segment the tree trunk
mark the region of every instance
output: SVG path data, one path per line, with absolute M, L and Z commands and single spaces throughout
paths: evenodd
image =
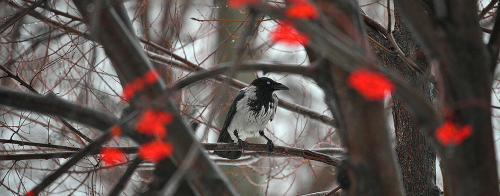
M 477 1 L 444 1 L 435 7 L 435 14 L 423 9 L 421 1 L 413 0 L 397 0 L 395 2 L 408 25 L 419 39 L 431 61 L 437 65 L 439 69 L 436 75 L 439 86 L 441 103 L 441 116 L 461 126 L 471 125 L 473 134 L 457 145 L 444 146 L 436 140 L 431 138 L 432 142 L 440 155 L 444 172 L 446 193 L 450 195 L 499 195 L 498 179 L 491 121 L 491 96 L 492 74 L 491 69 L 496 61 L 491 60 L 492 55 L 484 43 L 477 11 Z M 497 59 L 498 53 L 494 53 L 493 59 Z M 496 38 L 499 35 L 491 35 Z
M 396 149 L 401 170 L 403 177 L 403 183 L 408 196 L 417 195 L 439 195 L 440 192 L 436 185 L 436 167 L 435 169 L 436 154 L 435 150 L 427 143 L 422 131 L 415 126 L 411 117 L 402 102 L 396 96 L 393 100 L 393 116 L 396 135 Z M 434 98 L 434 86 L 430 81 L 425 78 L 425 75 L 430 73 L 430 67 L 420 46 L 402 20 L 399 13 L 395 11 L 395 25 L 393 34 L 402 51 L 406 54 L 411 54 L 407 57 L 412 59 L 426 71 L 423 75 L 408 69 L 409 66 L 398 57 L 393 56 L 391 61 L 387 62 L 389 66 L 397 68 L 404 77 L 425 97 L 432 99 Z
M 334 63 L 328 62 L 322 62 L 318 71 L 317 83 L 323 88 L 330 110 L 334 113 L 338 110 L 342 119 L 336 119 L 342 123 L 340 131 L 343 145 L 348 149 L 347 158 L 338 172 L 344 173 L 342 180 L 339 174 L 338 180 L 345 194 L 350 195 L 404 195 L 402 182 L 397 166 L 395 153 L 390 144 L 390 137 L 384 111 L 384 104 L 380 101 L 368 101 L 351 88 L 347 86 L 346 81 L 349 73 Z M 367 65 L 359 63 L 352 63 L 357 66 L 376 66 L 376 61 L 370 61 L 366 59 L 375 59 L 368 46 L 365 37 L 365 30 L 359 12 L 359 6 L 353 1 L 346 0 L 333 2 L 317 1 L 323 12 L 327 13 L 329 21 L 339 30 L 343 32 L 358 44 L 358 51 L 362 52 L 366 61 L 373 64 Z M 307 53 L 311 56 L 315 54 Z

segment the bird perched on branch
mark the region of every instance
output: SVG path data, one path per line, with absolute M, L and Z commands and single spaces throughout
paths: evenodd
M 288 87 L 269 78 L 265 77 L 261 77 L 256 79 L 248 86 L 240 90 L 230 107 L 221 132 L 218 139 L 218 142 L 229 143 L 237 143 L 242 150 L 247 146 L 247 142 L 243 140 L 249 137 L 256 137 L 259 135 L 267 139 L 267 150 L 271 153 L 274 149 L 274 144 L 268 137 L 264 135 L 264 130 L 268 122 L 273 120 L 278 103 L 278 98 L 274 91 L 279 90 L 289 90 Z M 218 156 L 229 159 L 237 159 L 242 156 L 242 151 L 214 151 Z

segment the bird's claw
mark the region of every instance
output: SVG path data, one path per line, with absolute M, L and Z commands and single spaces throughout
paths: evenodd
M 270 140 L 268 140 L 266 147 L 266 151 L 267 149 L 270 155 L 274 150 L 274 145 L 272 141 Z
M 244 149 L 244 148 L 248 146 L 247 142 L 244 141 L 240 139 L 238 139 L 238 147 L 241 148 L 242 152 Z

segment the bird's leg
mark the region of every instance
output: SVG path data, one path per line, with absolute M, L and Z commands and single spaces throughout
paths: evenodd
M 233 132 L 238 141 L 237 140 L 238 146 L 239 147 L 243 150 L 241 151 L 243 151 L 245 147 L 249 146 L 246 144 L 248 143 L 244 141 L 239 138 L 237 130 L 233 130 L 235 131 Z
M 273 150 L 274 152 L 274 145 L 271 139 L 269 139 L 266 135 L 265 137 L 264 132 L 265 131 L 261 130 L 260 129 L 259 134 L 262 136 L 266 139 L 267 139 L 267 144 L 266 148 L 270 154 Z

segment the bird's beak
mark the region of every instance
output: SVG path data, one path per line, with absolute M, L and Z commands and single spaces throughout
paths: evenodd
M 280 83 L 276 83 L 278 84 L 273 85 L 273 89 L 276 90 L 288 90 L 290 89 L 286 86 Z

